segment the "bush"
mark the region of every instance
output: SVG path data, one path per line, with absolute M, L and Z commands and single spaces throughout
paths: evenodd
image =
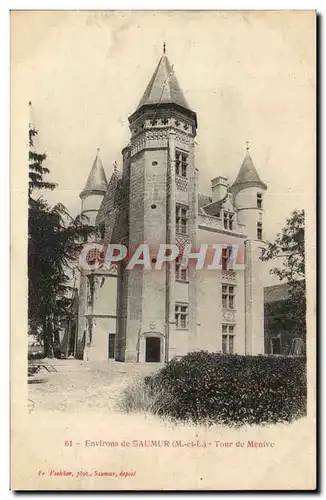
M 149 386 L 142 381 L 138 381 L 133 384 L 125 389 L 123 392 L 121 400 L 118 405 L 118 409 L 122 410 L 123 412 L 128 413 L 140 411 L 147 412 L 156 413 L 159 406 L 159 401 L 163 399 L 162 397 L 161 390 L 154 393 L 150 390 Z
M 284 422 L 289 422 L 306 414 L 306 359 L 301 357 L 281 357 L 226 355 L 200 351 L 190 353 L 179 360 L 173 360 L 156 374 L 145 379 L 142 390 L 146 392 L 147 408 L 153 413 L 175 420 L 209 424 L 218 423 L 226 425 L 261 424 Z

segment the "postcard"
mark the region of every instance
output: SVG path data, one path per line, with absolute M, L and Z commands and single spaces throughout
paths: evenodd
M 316 488 L 316 340 L 315 318 L 316 78 L 316 11 L 18 11 L 11 11 L 11 490 L 189 491 L 312 490 Z

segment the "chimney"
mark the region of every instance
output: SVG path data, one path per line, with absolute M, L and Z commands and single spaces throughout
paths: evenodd
M 214 202 L 218 201 L 226 197 L 228 186 L 228 178 L 226 177 L 220 176 L 211 180 L 212 196 L 212 201 Z

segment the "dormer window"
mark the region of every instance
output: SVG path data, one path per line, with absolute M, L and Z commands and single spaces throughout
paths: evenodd
M 262 195 L 261 193 L 257 193 L 257 208 L 262 209 Z
M 223 215 L 223 219 L 224 229 L 228 230 L 232 230 L 233 228 L 233 213 L 224 211 Z

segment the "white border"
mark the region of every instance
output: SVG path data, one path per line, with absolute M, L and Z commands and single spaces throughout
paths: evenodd
M 1 361 L 0 365 L 3 394 L 2 408 L 6 410 L 1 412 L 1 463 L 0 486 L 1 498 L 9 498 L 9 431 L 9 383 L 8 379 L 9 369 L 9 254 L 10 227 L 9 222 L 9 105 L 10 100 L 9 89 L 9 10 L 32 10 L 36 9 L 49 10 L 72 10 L 76 9 L 95 10 L 120 10 L 124 9 L 151 10 L 154 3 L 147 1 L 139 1 L 123 0 L 107 2 L 102 0 L 94 2 L 65 0 L 48 1 L 44 0 L 31 3 L 23 0 L 10 1 L 2 0 L 0 8 L 0 38 L 2 105 L 0 138 L 2 142 L 0 152 L 2 159 L 0 166 L 1 174 L 1 185 L 0 205 L 2 217 L 1 232 L 3 243 L 1 247 L 1 260 L 2 264 L 1 283 Z M 171 9 L 186 10 L 309 10 L 315 9 L 322 16 L 326 10 L 324 0 L 317 0 L 313 3 L 301 0 L 275 0 L 271 2 L 248 1 L 244 2 L 234 0 L 222 1 L 203 0 L 196 2 L 177 0 L 155 1 L 156 9 L 167 10 Z M 324 41 L 320 33 L 320 57 L 319 64 L 321 65 L 319 86 L 324 80 L 325 52 Z M 326 309 L 326 295 L 323 286 L 326 280 L 325 272 L 322 268 L 321 291 L 321 311 Z M 318 214 L 322 217 L 323 240 L 321 244 L 325 247 L 325 203 L 321 201 L 322 214 Z M 325 174 L 320 179 L 322 186 L 320 194 L 323 201 L 325 196 Z M 326 142 L 325 130 L 321 129 L 319 138 L 321 151 L 321 144 Z M 320 127 L 325 108 L 325 99 L 320 110 Z M 321 154 L 319 170 L 323 171 L 325 167 Z M 326 340 L 323 344 L 322 357 L 325 361 L 325 350 Z M 323 370 L 321 383 L 325 381 L 325 370 Z M 319 335 L 320 341 L 324 334 L 322 327 Z M 325 452 L 324 441 L 321 447 L 321 453 Z M 275 496 L 279 498 L 284 496 L 276 492 Z M 323 365 L 323 360 L 319 356 L 319 364 Z M 321 484 L 323 488 L 323 481 L 320 477 Z M 225 495 L 219 493 L 220 497 Z M 30 498 L 36 496 L 32 494 Z

